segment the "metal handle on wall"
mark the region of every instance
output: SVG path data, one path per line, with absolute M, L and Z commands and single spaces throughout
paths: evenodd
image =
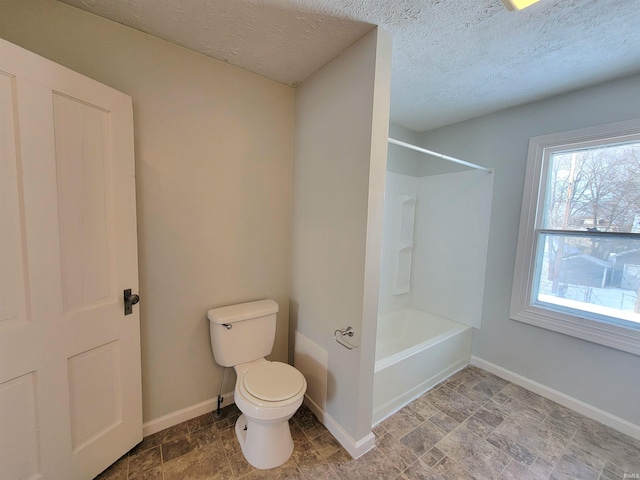
M 342 337 L 346 336 L 353 337 L 355 332 L 351 326 L 348 326 L 344 329 L 336 329 L 334 332 L 334 337 L 337 342 L 341 345 L 350 350 L 354 349 L 359 347 L 354 345 L 347 341 Z M 340 334 L 340 337 L 337 335 Z

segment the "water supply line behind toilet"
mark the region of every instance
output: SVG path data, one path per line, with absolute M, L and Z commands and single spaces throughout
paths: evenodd
M 224 400 L 222 396 L 222 390 L 224 378 L 226 370 L 226 367 L 223 367 L 223 369 L 219 389 L 219 394 L 217 398 L 217 408 L 213 412 L 213 418 L 216 420 L 220 420 L 226 416 L 226 412 L 222 412 L 221 405 Z

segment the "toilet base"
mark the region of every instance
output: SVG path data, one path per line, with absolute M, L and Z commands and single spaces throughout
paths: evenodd
M 235 431 L 244 456 L 250 465 L 258 469 L 269 469 L 277 467 L 285 463 L 291 455 L 294 447 L 287 419 L 274 424 L 270 422 L 263 424 L 253 421 L 243 414 L 236 420 Z

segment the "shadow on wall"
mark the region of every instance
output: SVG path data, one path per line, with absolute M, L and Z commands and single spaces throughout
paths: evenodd
M 290 362 L 304 375 L 307 382 L 307 391 L 306 396 L 320 412 L 325 412 L 327 401 L 332 399 L 328 397 L 328 392 L 335 392 L 337 380 L 330 374 L 328 366 L 328 354 L 327 350 L 297 330 L 298 323 L 299 307 L 298 302 L 290 301 L 290 353 Z
M 297 331 L 298 323 L 299 306 L 298 302 L 293 301 L 289 300 L 289 324 L 288 347 L 288 361 L 290 364 L 294 364 L 295 348 L 295 335 Z

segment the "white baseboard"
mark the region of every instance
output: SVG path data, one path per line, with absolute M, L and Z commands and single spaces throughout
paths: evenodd
M 344 430 L 340 424 L 327 413 L 318 407 L 318 406 L 312 399 L 305 395 L 305 403 L 318 419 L 354 459 L 358 458 L 370 450 L 375 447 L 375 435 L 371 432 L 363 438 L 356 441 Z
M 356 441 L 328 414 L 318 407 L 318 405 L 305 395 L 305 403 L 317 417 L 320 422 L 324 424 L 331 433 L 347 451 L 353 458 L 357 458 L 373 448 L 375 445 L 375 436 L 371 432 L 366 436 L 360 440 Z M 212 398 L 192 406 L 184 408 L 150 421 L 143 424 L 143 437 L 147 436 L 209 412 L 215 410 L 217 406 L 217 398 Z M 234 403 L 234 395 L 232 391 L 223 395 L 224 400 L 222 404 L 223 407 Z
M 471 364 L 485 370 L 513 383 L 588 417 L 636 439 L 640 440 L 640 426 L 623 419 L 575 398 L 558 391 L 478 357 L 471 356 Z
M 143 437 L 150 435 L 183 422 L 212 411 L 217 408 L 217 397 L 216 397 L 165 415 L 156 419 L 151 420 L 143 424 Z M 224 400 L 221 406 L 224 407 L 234 403 L 234 393 L 230 392 L 222 395 Z

